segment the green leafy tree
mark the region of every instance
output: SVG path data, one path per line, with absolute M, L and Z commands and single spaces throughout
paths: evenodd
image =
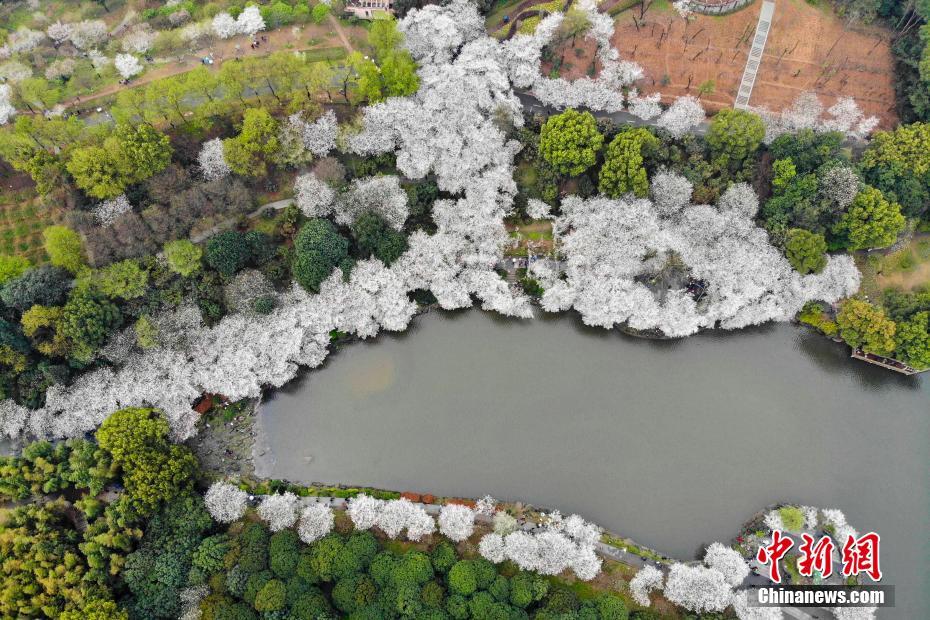
M 122 316 L 118 307 L 101 294 L 87 287 L 78 287 L 73 289 L 63 309 L 58 328 L 62 336 L 68 339 L 71 357 L 78 362 L 85 363 L 91 360 L 95 351 L 103 344 L 111 332 L 122 324 Z
M 597 155 L 603 144 L 603 136 L 599 133 L 594 117 L 588 112 L 580 112 L 570 109 L 562 113 L 550 117 L 542 127 L 539 142 L 539 152 L 545 161 L 554 167 L 559 173 L 571 176 L 576 176 L 581 174 L 596 162 Z
M 756 153 L 765 135 L 765 128 L 761 119 L 753 113 L 741 110 L 731 109 L 723 109 L 715 115 L 710 125 L 706 138 L 707 143 L 718 164 L 725 168 L 739 169 L 747 159 Z
M 348 240 L 341 236 L 332 224 L 327 219 L 315 218 L 303 224 L 295 239 L 295 250 L 292 269 L 295 278 L 306 289 L 312 292 L 318 292 L 320 285 L 340 263 L 348 257 Z
M 113 198 L 125 191 L 129 184 L 129 180 L 125 177 L 116 153 L 99 146 L 88 146 L 74 149 L 65 167 L 74 179 L 75 183 L 91 197 L 103 200 Z
M 224 231 L 211 238 L 207 245 L 206 252 L 206 259 L 208 264 L 222 275 L 229 277 L 233 275 L 247 264 L 251 257 L 250 245 L 243 235 L 236 231 Z
M 255 597 L 254 604 L 255 610 L 261 613 L 268 612 L 276 612 L 284 609 L 286 597 L 286 588 L 284 582 L 277 579 L 270 579 L 258 592 Z
M 236 137 L 224 140 L 224 155 L 227 163 L 232 171 L 243 176 L 263 176 L 267 174 L 266 161 L 270 160 L 278 150 L 280 146 L 278 135 L 278 123 L 265 108 L 250 108 L 245 111 L 240 132 Z
M 65 301 L 72 279 L 70 273 L 60 268 L 47 265 L 27 269 L 21 276 L 6 283 L 0 291 L 0 298 L 6 306 L 24 312 L 34 305 L 56 306 L 61 304 Z
M 930 368 L 930 312 L 923 311 L 912 315 L 909 320 L 897 323 L 895 335 L 895 345 L 896 357 L 904 361 L 915 368 L 920 369 Z
M 145 180 L 164 169 L 170 163 L 172 151 L 168 137 L 145 123 L 133 125 L 127 123 L 118 125 L 113 135 L 105 139 L 102 145 L 90 145 L 75 149 L 66 165 L 76 184 L 90 196 L 102 200 L 113 198 L 122 193 L 131 185 Z
M 120 608 L 114 601 L 102 600 L 98 599 L 89 601 L 79 610 L 65 611 L 59 616 L 59 620 L 129 620 L 128 612 Z
M 330 15 L 330 6 L 322 2 L 320 2 L 311 9 L 311 19 L 316 25 L 321 23 Z
M 889 355 L 895 348 L 895 340 L 896 326 L 895 322 L 887 318 L 883 310 L 861 299 L 851 298 L 844 302 L 837 316 L 837 323 L 840 335 L 850 346 L 879 355 Z
M 827 246 L 824 236 L 817 233 L 813 233 L 803 229 L 790 229 L 787 234 L 785 246 L 785 254 L 794 269 L 802 274 L 812 273 L 819 273 L 827 264 L 826 253 Z
M 800 508 L 796 506 L 782 506 L 778 512 L 787 531 L 792 532 L 799 532 L 803 529 L 805 520 L 804 515 Z
M 22 275 L 31 265 L 28 259 L 18 256 L 0 255 L 0 286 L 9 281 Z
M 906 221 L 900 210 L 900 205 L 887 201 L 879 189 L 866 186 L 856 197 L 835 227 L 834 232 L 848 239 L 848 247 L 853 250 L 886 247 L 893 244 L 905 226 Z
M 116 412 L 106 419 L 97 431 L 96 436 L 100 448 L 109 454 L 113 463 L 121 472 L 128 497 L 143 514 L 152 514 L 163 502 L 168 502 L 191 488 L 194 473 L 198 470 L 197 460 L 188 447 L 171 442 L 169 424 L 157 410 L 140 408 L 127 408 Z
M 197 245 L 186 239 L 171 241 L 165 244 L 163 249 L 169 268 L 174 272 L 185 277 L 189 276 L 197 272 L 201 267 L 201 260 L 203 253 L 202 249 Z
M 391 228 L 380 216 L 371 212 L 366 212 L 357 218 L 351 227 L 352 233 L 361 252 L 365 255 L 373 255 L 389 266 L 407 250 L 406 238 L 404 234 Z
M 275 533 L 271 536 L 269 546 L 269 567 L 273 574 L 282 579 L 287 579 L 295 573 L 299 559 L 300 543 L 298 536 L 293 530 L 287 529 Z
M 930 123 L 919 122 L 900 126 L 892 132 L 876 132 L 859 162 L 866 182 L 882 191 L 890 200 L 900 203 L 908 214 L 926 219 L 928 206 L 930 201 L 930 131 Z M 927 99 L 927 88 L 922 88 L 922 98 Z
M 447 580 L 449 588 L 452 593 L 467 597 L 473 594 L 477 588 L 477 578 L 475 568 L 472 562 L 465 560 L 460 560 L 454 565 L 449 572 Z
M 644 161 L 645 154 L 658 147 L 660 141 L 646 129 L 642 128 L 623 130 L 613 139 L 606 149 L 604 163 L 600 170 L 598 188 L 601 193 L 615 198 L 631 192 L 640 197 L 648 196 L 649 186 Z
M 43 232 L 44 248 L 49 257 L 50 262 L 54 265 L 75 273 L 84 265 L 83 250 L 81 239 L 78 233 L 64 226 L 57 225 L 46 227 Z
M 127 300 L 138 298 L 145 294 L 149 275 L 148 271 L 141 266 L 137 260 L 127 259 L 107 266 L 99 270 L 96 275 L 96 285 L 101 292 L 111 299 L 115 298 Z
M 773 164 L 773 177 L 772 184 L 773 190 L 777 193 L 783 192 L 788 185 L 797 175 L 797 170 L 793 161 L 789 158 L 777 159 Z

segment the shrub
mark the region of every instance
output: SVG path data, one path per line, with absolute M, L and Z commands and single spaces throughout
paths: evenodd
M 76 232 L 64 226 L 56 225 L 45 228 L 43 232 L 45 250 L 52 265 L 66 269 L 75 274 L 84 263 L 81 238 Z
M 474 593 L 477 588 L 477 578 L 474 564 L 470 561 L 466 560 L 461 560 L 455 563 L 449 572 L 447 580 L 449 588 L 452 593 L 467 597 Z
M 164 253 L 170 270 L 182 276 L 186 277 L 191 275 L 199 270 L 201 266 L 201 260 L 203 252 L 201 248 L 190 241 L 185 239 L 168 242 L 164 246 Z
M 302 226 L 295 240 L 295 252 L 292 271 L 299 284 L 311 292 L 318 292 L 320 284 L 329 276 L 333 269 L 348 257 L 348 240 L 341 236 L 335 228 L 328 220 L 317 218 L 310 220 Z
M 287 529 L 275 533 L 271 536 L 269 546 L 269 566 L 274 576 L 286 579 L 295 574 L 300 555 L 300 542 L 296 533 L 292 530 Z
M 254 606 L 257 611 L 262 612 L 273 612 L 281 610 L 285 607 L 286 595 L 286 588 L 284 583 L 277 579 L 270 579 L 258 592 L 255 597 Z
M 803 513 L 799 507 L 795 506 L 785 506 L 779 509 L 779 514 L 785 529 L 791 532 L 800 532 L 803 528 L 805 519 Z
M 229 277 L 233 275 L 247 264 L 250 258 L 250 245 L 243 235 L 235 231 L 225 231 L 213 237 L 207 244 L 206 257 L 208 264 L 222 275 Z

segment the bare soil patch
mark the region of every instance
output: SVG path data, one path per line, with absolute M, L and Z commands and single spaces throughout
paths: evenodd
M 799 93 L 808 90 L 816 92 L 827 107 L 843 96 L 853 97 L 866 114 L 880 117 L 882 128 L 892 128 L 896 122 L 890 33 L 879 27 L 849 27 L 828 10 L 811 6 L 801 0 L 780 0 L 778 4 L 751 100 L 751 105 L 780 110 L 790 105 Z M 647 75 L 639 86 L 643 93 L 661 92 L 666 103 L 683 94 L 697 95 L 700 84 L 713 82 L 714 91 L 701 96 L 705 106 L 712 110 L 732 106 L 740 83 L 762 4 L 758 2 L 729 16 L 716 17 L 699 15 L 688 22 L 672 11 L 648 11 L 642 20 L 633 20 L 638 11 L 625 11 L 618 16 L 612 41 L 624 59 L 634 60 L 644 67 Z

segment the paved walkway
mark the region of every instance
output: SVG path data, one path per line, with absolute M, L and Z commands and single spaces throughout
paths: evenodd
M 757 73 L 763 59 L 763 54 L 768 35 L 771 28 L 775 7 L 774 0 L 765 0 L 762 5 L 756 31 L 737 95 L 733 108 L 745 110 L 749 109 L 750 100 Z
M 219 223 L 207 230 L 190 237 L 190 240 L 194 243 L 199 243 L 222 231 L 232 227 L 241 217 L 233 217 Z M 259 207 L 247 215 L 248 218 L 253 219 L 259 216 L 264 212 L 268 210 L 278 210 L 283 209 L 293 203 L 294 199 L 283 199 L 281 200 L 267 203 Z

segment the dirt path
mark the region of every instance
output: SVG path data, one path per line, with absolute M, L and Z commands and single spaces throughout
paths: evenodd
M 212 54 L 214 64 L 208 67 L 214 72 L 218 71 L 224 61 L 241 57 L 260 57 L 284 50 L 303 51 L 321 47 L 344 47 L 349 54 L 355 51 L 345 30 L 335 17 L 329 15 L 331 31 L 320 25 L 308 24 L 302 27 L 286 27 L 264 33 L 267 40 L 261 42 L 257 49 L 251 49 L 251 37 L 243 35 L 216 42 L 210 46 L 186 53 L 170 63 L 147 71 L 143 76 L 127 85 L 112 84 L 97 91 L 89 96 L 79 97 L 63 102 L 64 107 L 68 108 L 113 95 L 123 90 L 143 86 L 158 80 L 188 72 L 202 66 L 201 59 Z M 352 25 L 351 30 L 364 33 L 363 29 Z

